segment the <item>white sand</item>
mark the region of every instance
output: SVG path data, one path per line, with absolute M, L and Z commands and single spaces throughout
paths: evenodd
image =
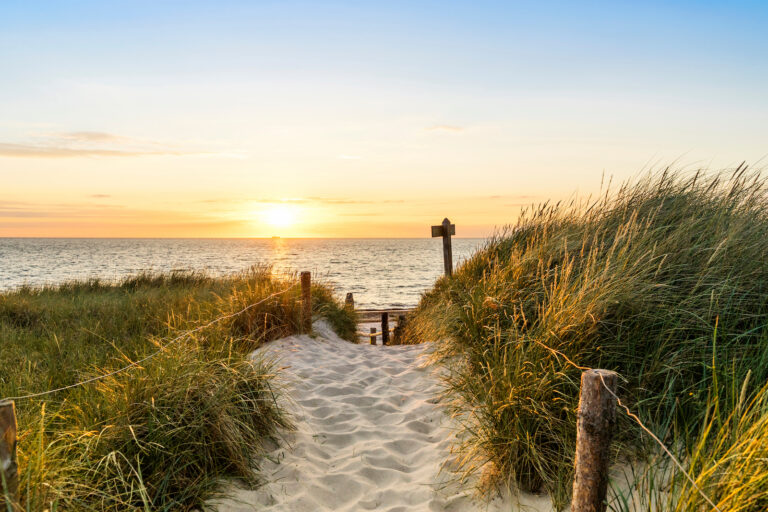
M 278 511 L 484 511 L 519 510 L 548 512 L 552 510 L 549 498 L 526 495 L 478 503 L 473 500 L 471 483 L 460 486 L 449 471 L 441 471 L 442 466 L 449 458 L 454 426 L 436 399 L 440 389 L 439 381 L 421 364 L 426 345 L 390 346 L 354 345 L 340 339 L 321 321 L 314 326 L 317 337 L 295 336 L 272 342 L 261 349 L 260 353 L 277 357 L 290 379 L 287 389 L 292 401 L 287 407 L 293 413 L 296 431 L 283 434 L 288 444 L 275 449 L 260 468 L 266 483 L 255 491 L 231 486 L 227 490 L 229 497 L 210 504 L 220 512 L 261 510 Z

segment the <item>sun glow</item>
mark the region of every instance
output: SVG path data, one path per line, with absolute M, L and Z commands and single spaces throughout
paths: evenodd
M 261 212 L 261 219 L 270 226 L 276 228 L 286 228 L 295 224 L 297 213 L 295 208 L 284 205 L 280 205 L 271 207 Z

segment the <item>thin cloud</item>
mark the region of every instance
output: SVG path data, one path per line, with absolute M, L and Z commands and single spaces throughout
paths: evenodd
M 91 203 L 72 203 L 42 204 L 13 201 L 0 201 L 0 219 L 7 218 L 89 218 L 102 217 L 106 215 L 113 216 L 126 216 L 128 211 L 123 205 L 95 205 Z
M 122 142 L 133 141 L 136 139 L 115 135 L 110 133 L 95 131 L 74 131 L 70 132 L 56 132 L 48 134 L 49 137 L 82 142 L 98 142 L 102 143 L 107 142 Z
M 426 131 L 433 131 L 454 132 L 460 132 L 464 131 L 464 128 L 460 126 L 454 125 L 442 124 L 438 124 L 440 125 L 435 125 L 425 128 Z
M 353 155 L 341 154 L 337 156 L 338 159 L 347 160 L 359 160 L 363 157 L 357 155 Z
M 54 146 L 35 145 L 4 143 L 0 143 L 0 157 L 25 158 L 61 158 L 84 157 L 120 157 L 137 156 L 160 155 L 168 155 L 179 156 L 193 154 L 179 151 L 156 151 L 103 149 L 91 148 L 77 148 Z
M 149 156 L 181 156 L 243 158 L 243 154 L 205 151 L 195 148 L 187 148 L 155 141 L 138 139 L 97 131 L 72 131 L 40 134 L 25 141 L 0 141 L 0 157 L 25 158 L 66 158 L 89 157 L 126 157 Z
M 108 194 L 92 194 L 88 197 L 100 199 L 107 198 L 111 198 L 112 196 Z
M 538 197 L 534 195 L 492 195 L 487 198 L 493 200 L 505 199 L 510 200 L 508 199 L 517 200 L 532 200 Z
M 200 200 L 199 202 L 210 204 L 233 203 L 283 204 L 314 204 L 337 205 L 353 205 L 376 204 L 383 204 L 404 203 L 404 200 L 391 199 L 387 200 L 379 200 L 361 199 L 330 197 L 313 196 L 309 196 L 304 198 L 213 198 Z

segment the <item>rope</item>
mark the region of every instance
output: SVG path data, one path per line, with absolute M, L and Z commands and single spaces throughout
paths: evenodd
M 602 385 L 616 400 L 619 406 L 624 409 L 625 413 L 637 423 L 662 449 L 666 453 L 695 489 L 706 501 L 712 508 L 718 512 L 722 512 L 720 508 L 710 499 L 696 483 L 692 476 L 687 472 L 679 461 L 659 438 L 646 426 L 643 423 L 637 415 L 633 413 L 607 385 L 604 380 L 603 375 L 599 374 Z M 578 365 L 571 360 L 562 352 L 548 346 L 537 340 L 533 340 L 538 344 L 547 350 L 556 355 L 562 356 L 570 365 L 582 371 L 594 370 L 592 368 L 586 367 Z
M 252 308 L 261 304 L 272 298 L 286 293 L 299 284 L 294 284 L 289 287 L 281 291 L 274 293 L 255 303 L 249 305 L 237 312 L 219 317 L 201 326 L 184 332 L 164 345 L 154 352 L 143 358 L 111 372 L 93 377 L 70 385 L 46 391 L 15 397 L 11 397 L 0 399 L 0 403 L 8 401 L 16 401 L 43 396 L 78 387 L 93 382 L 101 380 L 128 370 L 156 356 L 170 346 L 191 335 L 224 320 L 237 316 Z
M 678 460 L 656 435 L 647 427 L 642 422 L 639 417 L 631 412 L 628 407 L 624 405 L 617 395 L 609 388 L 605 382 L 602 374 L 599 374 L 601 382 L 605 388 L 617 401 L 618 405 L 624 409 L 627 415 L 633 419 L 644 431 L 650 435 L 653 439 L 664 451 L 672 460 L 679 469 L 685 476 L 698 493 L 705 499 L 714 510 L 721 512 L 719 508 L 700 488 Z
M 368 337 L 377 336 L 383 333 L 385 331 L 377 331 L 372 333 L 370 332 L 365 333 L 367 332 L 356 331 L 356 334 L 360 336 Z M 385 332 L 387 332 L 391 333 L 395 331 L 395 327 L 391 328 Z

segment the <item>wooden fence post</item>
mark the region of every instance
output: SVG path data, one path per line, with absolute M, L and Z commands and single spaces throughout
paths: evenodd
M 431 228 L 432 237 L 443 237 L 444 272 L 446 276 L 452 276 L 452 258 L 451 235 L 455 235 L 455 225 L 450 223 L 449 219 L 445 218 L 441 225 L 433 226 Z
M 389 345 L 389 313 L 384 311 L 381 315 L 382 340 L 382 345 Z
M 300 275 L 301 279 L 302 307 L 302 332 L 307 333 L 311 332 L 312 322 L 311 286 L 311 272 L 307 271 L 303 271 Z
M 405 315 L 399 315 L 398 317 L 397 324 L 394 330 L 394 337 L 393 344 L 398 345 L 402 344 L 403 340 L 403 331 L 404 333 L 406 319 Z
M 375 327 L 371 327 L 370 330 L 370 344 L 372 345 L 376 345 L 376 337 L 377 330 Z
M 354 293 L 350 292 L 346 294 L 345 304 L 345 308 L 350 311 L 354 311 L 354 299 L 353 294 Z
M 610 450 L 610 445 L 616 422 L 616 399 L 611 393 L 616 393 L 617 383 L 617 374 L 612 371 L 593 369 L 581 373 L 581 386 L 577 420 L 577 435 L 575 461 L 575 470 L 571 508 L 571 512 L 605 512 Z
M 18 498 L 18 470 L 16 453 L 17 435 L 17 427 L 15 411 L 15 406 L 13 401 L 0 402 L 0 505 L 4 505 L 12 511 L 17 504 Z M 11 500 L 6 504 L 6 499 Z

